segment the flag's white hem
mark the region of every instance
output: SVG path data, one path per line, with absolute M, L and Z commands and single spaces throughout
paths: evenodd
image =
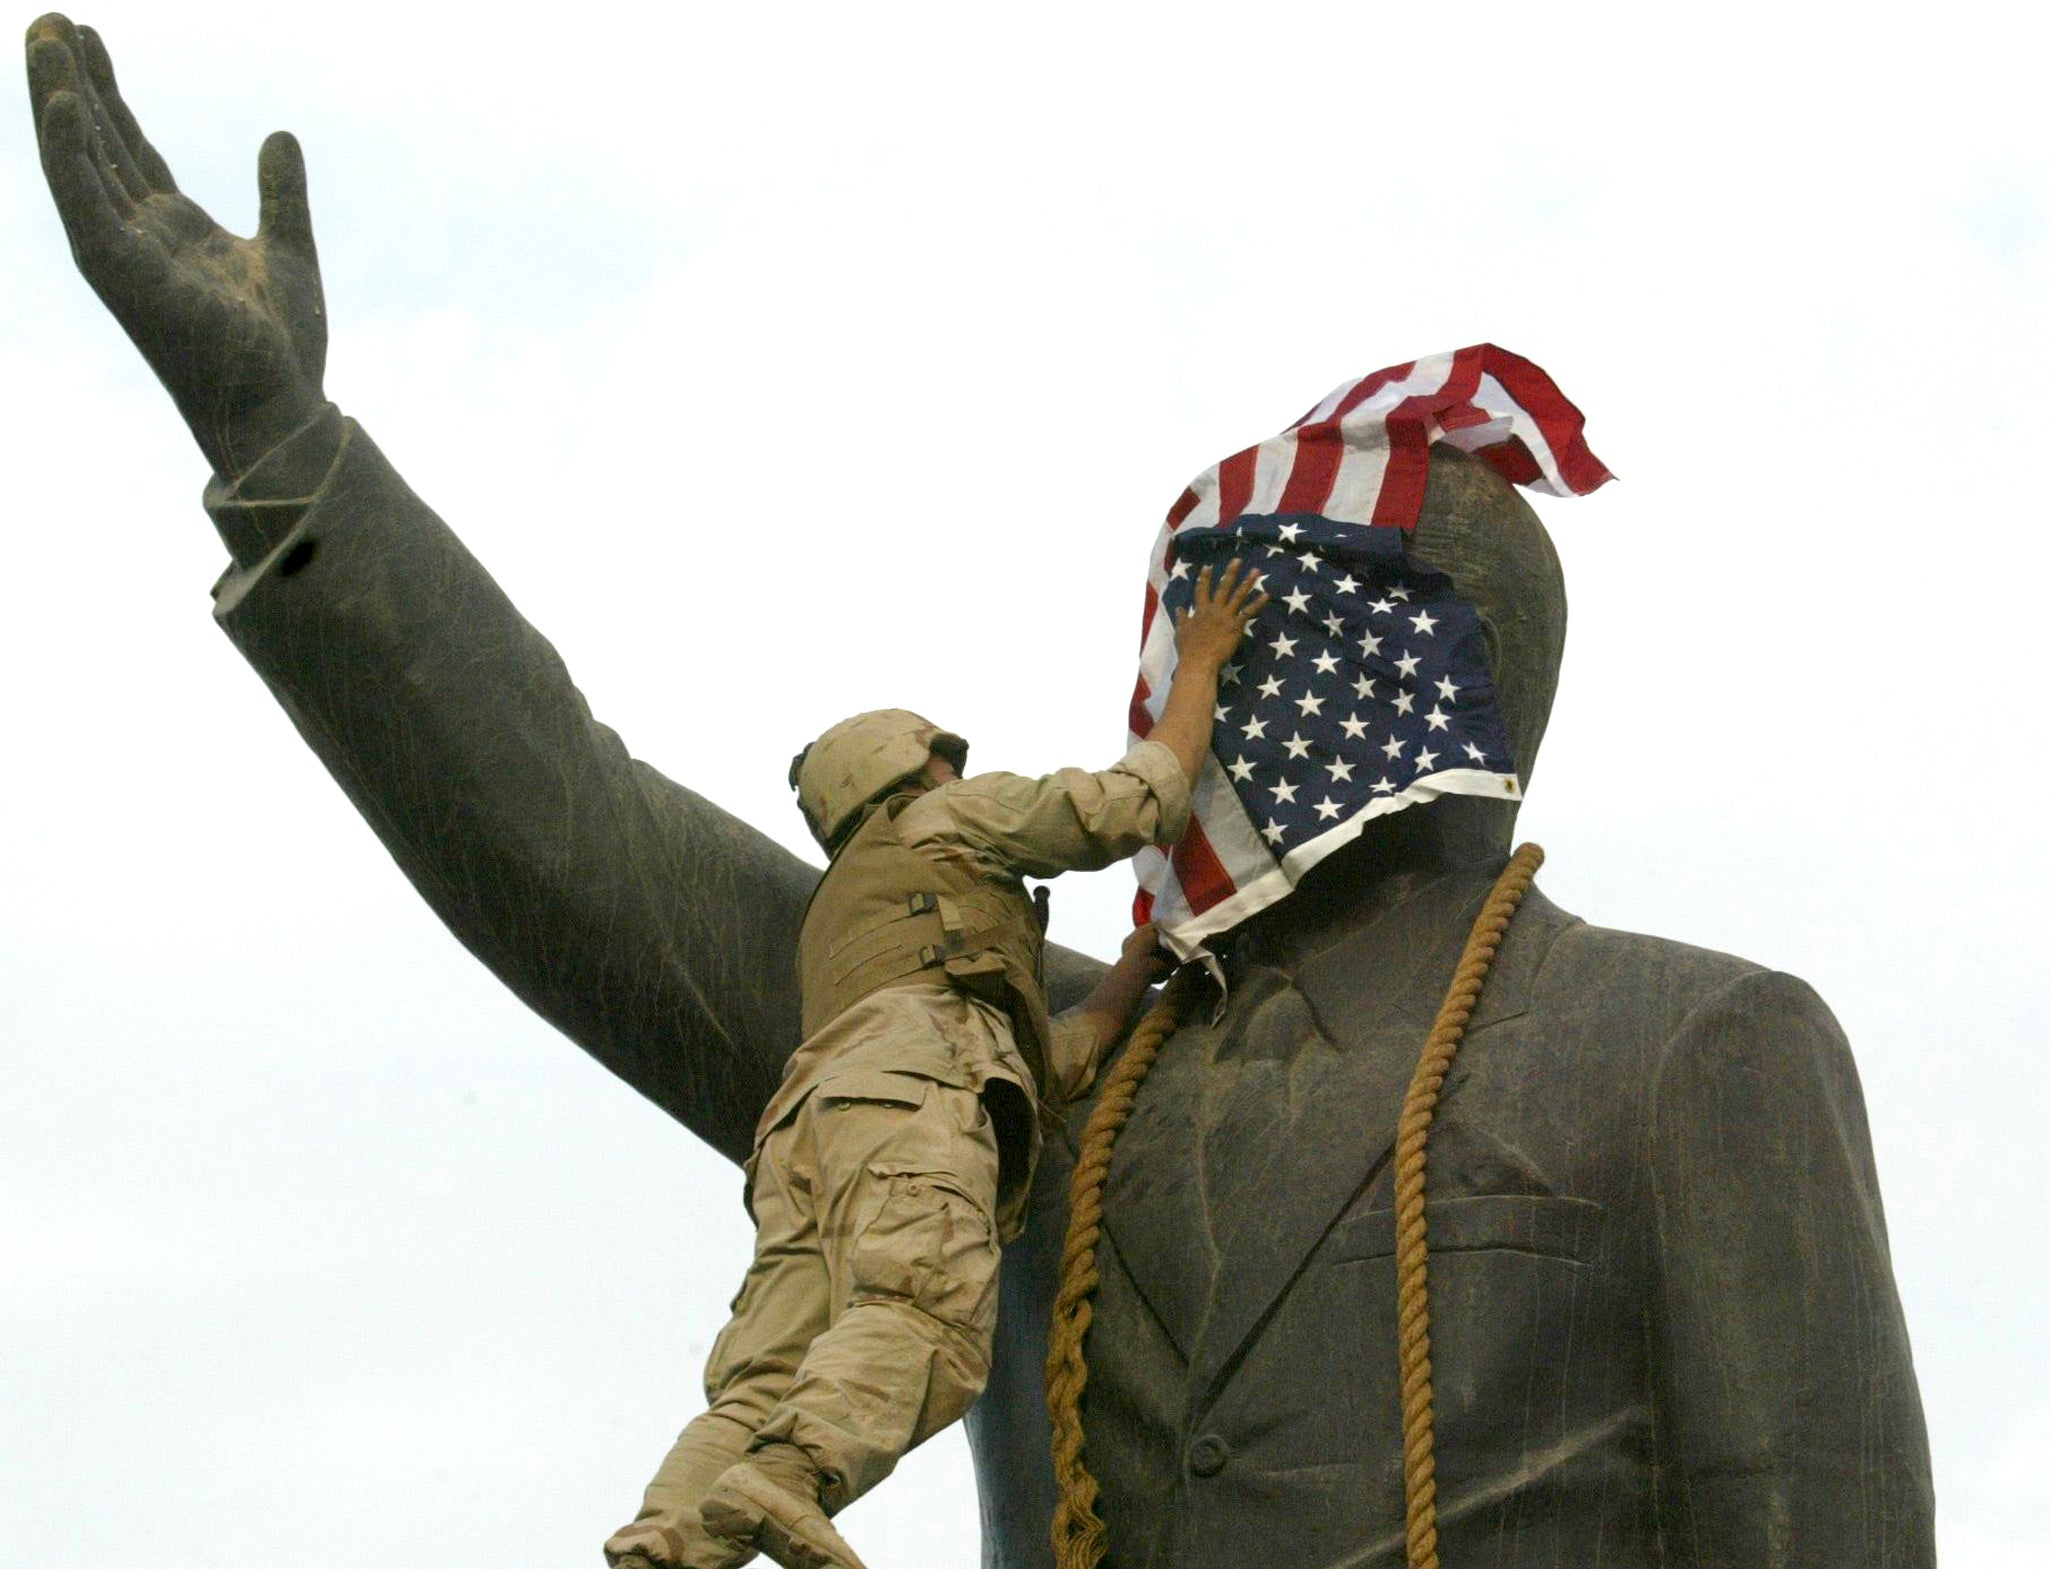
M 1471 795 L 1519 801 L 1522 796 L 1516 775 L 1471 768 L 1441 770 L 1415 781 L 1399 793 L 1371 801 L 1354 815 L 1294 849 L 1254 881 L 1239 887 L 1230 897 L 1160 934 L 1163 940 L 1184 962 L 1209 956 L 1203 940 L 1231 928 L 1290 894 L 1303 876 L 1320 861 L 1358 837 L 1372 820 L 1445 795 Z

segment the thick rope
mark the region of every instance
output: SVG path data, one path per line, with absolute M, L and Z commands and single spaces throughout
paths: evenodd
M 1435 1460 L 1429 1351 L 1428 1252 L 1424 1206 L 1427 1137 L 1440 1091 L 1504 932 L 1544 858 L 1541 848 L 1526 844 L 1515 853 L 1478 916 L 1418 1064 L 1399 1120 L 1396 1157 L 1399 1356 L 1402 1394 L 1409 1569 L 1436 1569 Z M 1183 968 L 1141 1022 L 1091 1112 L 1070 1190 L 1070 1216 L 1050 1336 L 1047 1384 L 1058 1498 L 1052 1529 L 1056 1569 L 1095 1569 L 1105 1550 L 1105 1526 L 1093 1509 L 1100 1489 L 1084 1460 L 1080 1400 L 1088 1378 L 1084 1342 L 1093 1314 L 1091 1299 L 1099 1279 L 1095 1250 L 1101 1236 L 1102 1197 L 1116 1136 L 1129 1119 L 1140 1086 L 1203 978 L 1199 967 Z
M 1122 1057 L 1105 1082 L 1086 1125 L 1070 1187 L 1070 1213 L 1062 1257 L 1060 1286 L 1053 1311 L 1046 1381 L 1053 1436 L 1053 1460 L 1059 1495 L 1053 1522 L 1055 1569 L 1094 1569 L 1105 1551 L 1105 1526 L 1093 1509 L 1099 1489 L 1083 1458 L 1084 1436 L 1079 1405 L 1088 1375 L 1083 1343 L 1093 1315 L 1092 1297 L 1099 1280 L 1095 1251 L 1101 1237 L 1102 1199 L 1115 1140 L 1129 1118 L 1139 1089 L 1166 1039 L 1178 1028 L 1189 999 L 1203 985 L 1203 970 L 1193 964 L 1180 970 L 1136 1027 Z
M 1453 981 L 1422 1052 L 1401 1112 L 1396 1148 L 1397 1291 L 1408 1565 L 1413 1569 L 1438 1569 L 1434 1429 L 1425 1195 L 1428 1136 L 1442 1087 L 1504 933 L 1544 858 L 1541 848 L 1527 844 L 1518 850 L 1498 880 L 1470 934 Z

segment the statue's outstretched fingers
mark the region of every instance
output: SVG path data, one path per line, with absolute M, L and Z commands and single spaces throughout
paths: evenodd
M 25 48 L 31 48 L 40 40 L 48 39 L 67 41 L 76 36 L 76 29 L 68 17 L 58 12 L 50 12 L 37 17 L 27 28 L 24 41 Z
M 36 108 L 39 137 L 46 140 L 53 121 L 52 112 L 62 100 L 75 106 L 76 120 L 71 109 L 58 118 L 76 155 L 92 173 L 105 198 L 119 217 L 128 218 L 135 212 L 134 198 L 109 165 L 95 123 L 90 92 L 74 52 L 65 42 L 44 37 L 30 44 L 27 61 L 31 98 Z M 46 155 L 46 174 L 50 166 Z
M 85 48 L 78 29 L 64 16 L 51 12 L 31 27 L 26 50 L 31 105 L 40 134 L 50 100 L 62 92 L 79 97 L 87 112 L 86 150 L 108 190 L 109 198 L 124 217 L 132 215 L 137 201 L 148 192 L 139 170 L 113 136 L 111 124 L 87 71 Z
M 308 198 L 305 163 L 299 143 L 291 133 L 279 130 L 266 138 L 258 157 L 258 178 L 260 202 L 259 237 L 268 243 L 290 248 L 310 259 L 316 255 Z
M 107 182 L 132 205 L 138 205 L 152 194 L 150 186 L 112 119 L 101 96 L 87 75 L 85 83 L 85 98 L 92 118 L 93 148 Z
M 129 311 L 168 265 L 162 246 L 126 220 L 91 149 L 92 116 L 79 95 L 63 91 L 48 99 L 39 129 L 43 168 L 80 271 L 118 318 L 127 323 Z
M 92 149 L 106 179 L 131 204 L 139 203 L 150 194 L 149 185 L 128 149 L 106 105 L 92 69 L 91 54 L 83 30 L 71 27 L 59 37 L 71 60 L 72 86 L 84 99 L 92 119 Z
M 84 97 L 86 90 L 84 74 L 78 55 L 77 29 L 60 13 L 49 13 L 39 18 L 29 28 L 25 43 L 31 110 L 39 129 L 49 100 L 56 92 L 69 91 Z
M 76 28 L 87 76 L 105 116 L 105 124 L 131 163 L 146 192 L 169 195 L 179 189 L 166 162 L 147 139 L 120 92 L 109 52 L 97 32 L 87 25 Z
M 81 266 L 92 272 L 87 260 L 118 248 L 127 237 L 122 212 L 110 194 L 91 148 L 91 115 L 80 95 L 66 91 L 46 98 L 38 128 L 43 167 L 60 216 Z

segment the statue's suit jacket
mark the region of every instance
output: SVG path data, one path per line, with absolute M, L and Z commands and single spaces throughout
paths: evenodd
M 1716 953 L 1587 926 L 1533 893 L 1514 920 L 1447 1082 L 1430 1141 L 1428 1220 L 1441 1548 L 1447 1566 L 1877 1566 L 1933 1563 L 1927 1449 L 1856 1078 L 1845 1042 L 1822 1002 L 1801 982 Z M 1224 1017 L 1181 1030 L 1164 1048 L 1114 1154 L 1084 1413 L 1115 1569 L 1198 1565 L 1399 1566 L 1404 1562 L 1392 1164 L 1397 1115 L 1423 1039 L 1490 879 L 1450 876 L 1294 959 L 1236 963 Z
M 1511 929 L 1447 1086 L 1432 1143 L 1430 1213 L 1441 1528 L 1447 1566 L 1905 1566 L 1931 1563 L 1927 1455 L 1855 1076 L 1834 1021 L 1802 984 L 1723 956 L 1583 926 L 1534 895 Z M 611 1069 L 738 1161 L 799 1032 L 791 972 L 801 911 L 817 871 L 640 762 L 592 717 L 555 653 L 354 427 L 339 449 L 285 451 L 208 504 L 231 540 L 268 508 L 270 549 L 216 586 L 216 614 L 424 898 L 506 984 Z M 1325 940 L 1233 958 L 1228 1006 L 1173 1038 L 1144 1090 L 1113 1167 L 1085 1417 L 1116 1569 L 1400 1565 L 1402 1520 L 1389 1161 L 1401 1093 L 1489 877 L 1447 876 Z M 1045 1565 L 1051 1485 L 1040 1377 L 1066 1166 L 1052 1140 L 1027 1235 L 1007 1252 L 998 1366 L 971 1423 L 991 1564 Z M 1091 964 L 1050 953 L 1056 1004 L 1087 987 Z

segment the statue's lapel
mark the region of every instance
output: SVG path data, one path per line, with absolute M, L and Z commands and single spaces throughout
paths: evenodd
M 1200 1406 L 1301 1270 L 1330 1227 L 1375 1180 L 1391 1156 L 1402 1099 L 1485 890 L 1446 886 L 1424 892 L 1403 913 L 1402 926 L 1341 944 L 1302 965 L 1295 983 L 1256 997 L 1251 986 L 1235 1006 L 1233 1041 L 1221 1042 L 1216 1072 L 1236 1054 L 1236 1084 L 1227 1117 L 1230 1133 L 1211 1142 L 1231 1150 L 1229 1172 L 1214 1157 L 1203 1175 L 1218 1264 L 1208 1312 L 1188 1354 L 1191 1410 Z M 1540 917 L 1514 943 L 1507 943 L 1466 1032 L 1473 1047 L 1489 1025 L 1524 1012 L 1528 979 L 1549 940 L 1531 941 L 1547 923 Z M 1456 1068 L 1446 1096 L 1458 1092 Z
M 1228 1016 L 1220 1026 L 1199 1017 L 1165 1045 L 1116 1144 L 1105 1195 L 1105 1238 L 1147 1306 L 1189 1365 L 1190 1391 L 1199 1402 L 1293 1280 L 1330 1227 L 1380 1174 L 1390 1156 L 1403 1095 L 1487 885 L 1449 882 L 1425 890 L 1393 915 L 1302 965 L 1296 976 L 1254 965 L 1235 979 Z M 1527 983 L 1552 936 L 1568 920 L 1533 892 L 1484 989 L 1467 1037 L 1524 1011 Z M 1077 1107 L 1069 1121 L 1070 1143 L 1079 1146 L 1087 1108 Z M 1457 1093 L 1457 1068 L 1446 1094 Z
M 1105 1226 L 1110 1246 L 1177 1350 L 1186 1358 L 1207 1310 L 1216 1263 L 1203 1184 L 1197 1177 L 1196 1129 L 1202 1125 L 1205 1092 L 1215 1085 L 1211 1066 L 1219 1033 L 1200 1016 L 1168 1040 L 1137 1097 L 1130 1120 L 1117 1139 L 1105 1192 Z M 1079 1145 L 1080 1123 L 1071 1125 Z
M 1232 1151 L 1205 1173 L 1219 1262 L 1208 1313 L 1190 1355 L 1188 1391 L 1196 1403 L 1289 1285 L 1334 1219 L 1369 1185 L 1387 1158 L 1403 1093 L 1414 1063 L 1407 1032 L 1391 1031 L 1340 1046 L 1322 1033 L 1302 993 L 1291 990 L 1250 1021 L 1250 1046 L 1279 1045 L 1285 1031 L 1299 1041 L 1291 1060 L 1262 1059 L 1241 1069 L 1239 1093 L 1228 1128 L 1216 1142 Z

